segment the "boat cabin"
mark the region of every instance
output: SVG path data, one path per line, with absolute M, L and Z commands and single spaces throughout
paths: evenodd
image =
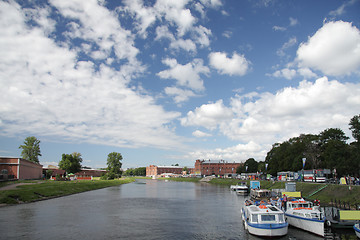
M 268 205 L 263 205 L 257 206 L 253 205 L 249 207 L 248 215 L 249 213 L 249 222 L 254 223 L 268 223 L 266 224 L 275 223 L 284 223 L 285 221 L 284 215 L 282 211 L 274 206 Z
M 267 200 L 272 197 L 272 192 L 270 190 L 264 189 L 251 189 L 250 195 L 251 199 L 256 200 Z
M 294 201 L 288 201 L 287 204 L 287 209 L 290 210 L 295 210 L 290 213 L 296 216 L 305 218 L 310 219 L 322 220 L 324 218 L 324 214 L 322 212 L 318 211 L 313 211 L 319 208 L 316 206 L 314 207 L 312 202 L 301 200 L 296 200 Z

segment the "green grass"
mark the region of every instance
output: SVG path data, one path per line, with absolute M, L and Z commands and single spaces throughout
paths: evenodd
M 4 190 L 0 191 L 0 203 L 10 204 L 14 204 L 26 202 L 31 202 L 49 198 L 63 196 L 83 192 L 127 183 L 134 181 L 134 179 L 124 178 L 125 179 L 113 180 L 105 180 L 89 181 L 85 180 L 81 181 L 45 181 L 42 183 L 27 185 L 18 186 L 16 189 Z
M 321 206 L 330 206 L 334 200 L 344 202 L 351 205 L 353 208 L 357 205 L 360 205 L 360 186 L 351 186 L 351 190 L 349 190 L 349 186 L 345 185 L 340 185 L 330 184 L 324 189 L 309 197 L 307 197 L 325 185 L 320 183 L 314 183 L 296 182 L 296 191 L 300 191 L 303 197 L 313 200 L 317 199 L 321 201 Z M 261 188 L 266 189 L 285 189 L 285 182 L 278 181 L 274 182 L 270 181 L 260 181 Z M 242 180 L 232 179 L 214 178 L 208 183 L 215 184 L 225 186 L 235 185 L 240 182 L 244 182 Z M 187 181 L 186 178 L 173 178 L 177 181 Z M 250 186 L 250 180 L 247 180 L 247 185 Z

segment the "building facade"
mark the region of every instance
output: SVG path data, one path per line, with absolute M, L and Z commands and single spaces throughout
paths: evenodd
M 182 174 L 183 168 L 178 166 L 161 166 L 151 165 L 147 167 L 146 168 L 146 176 L 150 177 L 155 176 L 161 175 L 164 174 Z
M 238 167 L 242 165 L 242 163 L 230 162 L 229 162 L 222 160 L 199 160 L 199 159 L 195 161 L 195 166 L 194 170 L 196 175 L 207 176 L 212 175 L 221 176 L 225 176 L 233 174 L 236 174 L 236 171 Z
M 42 170 L 42 165 L 26 160 L 21 158 L 1 157 L 0 158 L 0 171 L 1 177 L 3 180 L 12 179 L 41 179 L 43 175 Z

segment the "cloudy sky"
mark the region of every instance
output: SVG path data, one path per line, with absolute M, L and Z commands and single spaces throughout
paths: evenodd
M 0 156 L 21 156 L 19 147 L 27 136 L 36 136 L 41 142 L 41 165 L 56 164 L 61 160 L 61 153 L 81 152 L 84 166 L 105 167 L 107 155 L 111 152 L 120 152 L 123 156 L 123 168 L 147 166 L 151 164 L 193 166 L 195 159 L 223 160 L 242 162 L 251 157 L 262 162 L 272 145 L 303 133 L 317 134 L 328 128 L 340 128 L 349 136 L 348 124 L 351 118 L 360 113 L 360 0 L 322 0 L 316 1 L 240 0 L 154 0 L 150 1 L 136 0 L 111 1 L 101 0 L 82 0 L 16 1 L 0 1 Z

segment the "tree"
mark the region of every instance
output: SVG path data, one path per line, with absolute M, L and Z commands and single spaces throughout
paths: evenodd
M 185 171 L 187 175 L 189 172 L 189 171 L 188 167 L 184 166 L 186 167 L 183 167 L 182 171 Z
M 253 158 L 249 158 L 249 159 L 245 161 L 245 163 L 241 165 L 236 169 L 236 173 L 240 174 L 243 173 L 247 172 L 248 173 L 252 173 L 257 172 L 258 168 L 258 162 Z
M 121 172 L 122 174 L 121 168 L 122 164 L 121 161 L 123 158 L 121 154 L 122 153 L 113 152 L 108 154 L 107 163 L 108 167 L 107 168 L 108 174 L 108 179 L 112 179 L 121 177 Z
M 350 125 L 349 129 L 352 131 L 352 135 L 357 142 L 358 143 L 360 143 L 360 114 L 355 116 L 350 120 L 349 126 Z
M 134 171 L 134 175 L 137 176 L 146 176 L 146 167 L 139 167 L 140 168 L 136 168 Z
M 59 168 L 64 170 L 68 173 L 76 173 L 80 171 L 81 169 L 81 164 L 82 160 L 81 155 L 80 153 L 75 152 L 71 154 L 62 154 L 62 159 L 59 163 Z
M 21 156 L 25 159 L 39 164 L 39 161 L 38 156 L 42 156 L 40 150 L 40 140 L 33 136 L 29 137 L 27 137 L 24 142 L 24 145 L 20 145 L 19 148 L 22 149 Z

